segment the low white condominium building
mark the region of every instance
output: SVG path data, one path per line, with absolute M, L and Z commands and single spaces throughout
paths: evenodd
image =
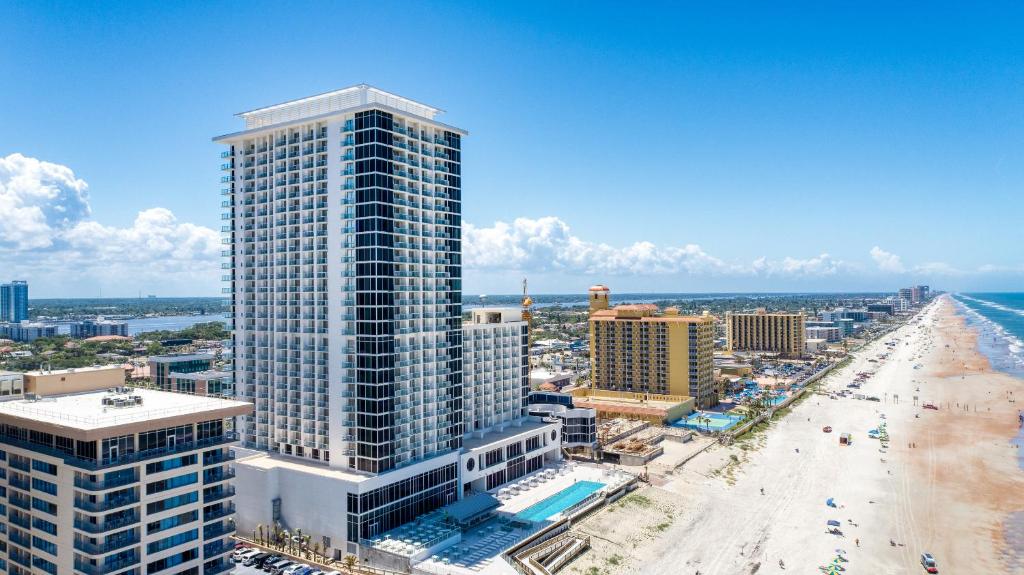
M 529 390 L 529 375 L 528 356 L 529 350 L 527 322 L 521 319 L 521 310 L 517 308 L 481 308 L 472 310 L 470 322 L 463 324 L 463 343 L 464 421 L 466 434 L 477 436 L 498 426 L 506 425 L 526 415 Z
M 43 397 L 33 396 L 0 400 L 0 486 L 2 514 L 0 521 L 6 546 L 0 553 L 7 574 L 144 575 L 210 575 L 229 571 L 232 567 L 227 555 L 233 547 L 234 475 L 229 465 L 236 436 L 228 430 L 233 417 L 250 413 L 252 404 L 144 389 L 121 388 L 114 391 L 96 391 Z

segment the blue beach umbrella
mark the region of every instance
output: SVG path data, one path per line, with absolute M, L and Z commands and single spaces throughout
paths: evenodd
M 842 524 L 839 521 L 835 520 L 828 520 L 827 523 L 828 526 L 838 527 Z
M 831 507 L 835 507 L 834 498 L 831 498 L 831 497 L 826 500 L 826 505 Z

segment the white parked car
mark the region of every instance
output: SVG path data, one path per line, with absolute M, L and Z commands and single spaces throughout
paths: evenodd
M 236 551 L 232 554 L 232 558 L 234 562 L 239 563 L 244 561 L 250 557 L 254 556 L 260 553 L 260 550 L 251 548 L 247 548 Z

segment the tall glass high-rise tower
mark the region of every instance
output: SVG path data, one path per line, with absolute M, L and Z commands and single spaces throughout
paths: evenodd
M 10 283 L 0 285 L 0 322 L 6 322 L 17 323 L 28 319 L 28 285 L 26 281 L 19 281 L 17 280 Z
M 241 421 L 242 440 L 246 445 L 365 472 L 380 473 L 460 449 L 462 440 L 461 289 L 461 139 L 467 132 L 437 121 L 438 109 L 364 85 L 241 113 L 246 130 L 214 139 L 230 147 L 222 153 L 223 233 L 226 291 L 231 294 L 234 335 L 234 367 L 237 393 L 255 402 L 255 414 Z

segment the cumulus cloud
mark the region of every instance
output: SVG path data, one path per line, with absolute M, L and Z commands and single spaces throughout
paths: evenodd
M 0 159 L 0 246 L 11 249 L 32 249 L 50 247 L 57 236 L 90 215 L 86 182 L 76 177 L 70 168 L 61 165 L 42 161 L 15 153 Z
M 517 270 L 537 272 L 559 272 L 602 275 L 622 275 L 627 274 L 662 275 L 681 273 L 691 275 L 766 275 L 819 276 L 832 275 L 845 268 L 845 264 L 825 253 L 808 259 L 787 258 L 773 261 L 763 257 L 749 264 L 730 263 L 712 255 L 696 244 L 685 244 L 681 246 L 659 246 L 645 240 L 622 247 L 584 240 L 573 234 L 568 224 L 556 217 L 550 216 L 536 219 L 518 218 L 511 223 L 498 221 L 492 227 L 480 227 L 466 223 L 464 231 L 464 261 L 468 268 L 483 270 Z
M 927 262 L 914 266 L 913 270 L 915 274 L 926 276 L 958 276 L 963 275 L 967 272 L 956 268 L 945 262 Z
M 831 276 L 848 269 L 850 265 L 834 258 L 827 253 L 823 253 L 817 256 L 805 259 L 786 257 L 779 261 L 770 260 L 764 257 L 759 258 L 753 262 L 752 269 L 757 273 L 770 276 Z
M 591 274 L 664 274 L 684 271 L 692 273 L 726 273 L 732 271 L 732 266 L 708 254 L 694 243 L 676 247 L 660 247 L 645 241 L 618 248 L 601 243 L 585 241 L 572 234 L 568 224 L 556 217 L 547 216 L 538 219 L 518 218 L 511 223 L 497 222 L 491 227 L 478 227 L 468 223 L 464 227 L 464 259 L 468 267 L 480 269 L 530 270 L 540 272 L 561 271 Z
M 174 286 L 185 293 L 208 293 L 216 285 L 220 251 L 219 234 L 212 229 L 178 220 L 172 212 L 164 208 L 153 208 L 140 211 L 129 227 L 108 226 L 92 220 L 85 181 L 76 177 L 70 168 L 17 154 L 0 159 L 0 248 L 0 264 L 10 272 L 29 278 L 62 278 L 65 282 L 78 281 L 147 287 Z
M 885 251 L 878 246 L 874 246 L 869 252 L 871 257 L 876 264 L 879 270 L 892 273 L 903 273 L 905 268 L 899 256 L 890 252 Z

